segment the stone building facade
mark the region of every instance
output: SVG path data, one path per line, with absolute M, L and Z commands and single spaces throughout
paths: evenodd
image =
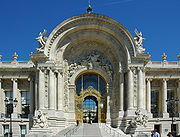
M 1 112 L 0 123 L 0 135 L 3 137 L 10 127 L 10 119 L 8 115 L 7 106 L 4 101 L 5 99 L 16 98 L 18 101 L 11 116 L 12 118 L 12 130 L 14 136 L 26 134 L 30 136 L 37 134 L 46 135 L 50 136 L 55 135 L 60 131 L 76 123 L 77 119 L 81 123 L 85 122 L 86 117 L 85 112 L 94 116 L 94 122 L 110 124 L 113 127 L 118 128 L 127 134 L 131 134 L 135 136 L 139 134 L 145 134 L 149 135 L 151 130 L 155 128 L 159 130 L 161 136 L 166 136 L 171 129 L 172 116 L 170 113 L 170 106 L 167 105 L 167 99 L 176 98 L 180 98 L 180 55 L 179 61 L 173 62 L 166 61 L 166 54 L 163 55 L 163 61 L 150 61 L 150 55 L 145 53 L 142 42 L 145 40 L 137 30 L 135 31 L 136 35 L 134 38 L 126 28 L 116 20 L 106 16 L 95 14 L 84 14 L 72 17 L 59 24 L 46 39 L 46 31 L 40 33 L 38 38 L 36 38 L 39 43 L 39 48 L 37 48 L 37 53 L 31 53 L 31 61 L 17 61 L 17 54 L 14 55 L 14 61 L 0 61 L 0 108 Z M 178 136 L 180 133 L 180 104 L 175 104 L 175 112 L 173 126 Z M 84 109 L 87 104 L 83 103 L 88 100 L 95 103 L 91 111 L 88 107 Z

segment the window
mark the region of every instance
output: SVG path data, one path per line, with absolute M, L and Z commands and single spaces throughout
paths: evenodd
M 158 113 L 159 109 L 158 104 L 159 104 L 158 99 L 159 101 L 159 92 L 155 91 L 152 91 L 151 94 L 151 113 L 152 113 L 154 118 L 158 117 Z
M 175 103 L 170 105 L 168 102 L 167 107 L 167 112 L 168 112 L 170 117 L 172 117 L 172 115 L 177 116 L 178 113 L 176 113 L 176 104 Z M 169 100 L 173 98 L 174 99 L 175 99 L 175 95 L 173 91 L 168 91 L 167 94 L 167 99 Z M 173 111 L 174 114 L 172 114 Z M 173 105 L 173 106 L 172 107 L 172 105 Z
M 5 108 L 5 116 L 8 118 L 11 116 L 9 115 L 13 113 L 13 104 L 10 104 L 10 100 L 14 99 L 13 98 L 13 92 L 9 91 L 6 91 L 5 94 L 5 100 L 7 97 L 8 102 L 9 101 L 7 105 L 5 104 L 6 105 Z M 12 102 L 11 101 L 11 103 L 12 103 Z
M 21 125 L 20 127 L 21 133 L 21 137 L 25 137 L 26 133 L 26 125 Z
M 5 125 L 3 126 L 4 132 L 4 137 L 8 137 L 9 131 L 9 125 Z
M 89 87 L 93 87 L 93 89 L 100 91 L 100 92 L 103 97 L 106 92 L 106 84 L 104 80 L 100 75 L 94 74 L 85 74 L 81 76 L 80 76 L 78 80 L 76 82 L 76 91 L 77 95 L 80 95 L 81 90 L 85 90 L 89 88 Z
M 21 94 L 21 104 L 22 110 L 21 117 L 24 118 L 28 118 L 28 114 L 30 113 L 30 92 L 24 91 L 22 91 Z

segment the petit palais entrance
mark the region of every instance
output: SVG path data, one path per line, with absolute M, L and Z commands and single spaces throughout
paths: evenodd
M 106 121 L 107 103 L 107 96 L 106 83 L 103 77 L 98 74 L 92 73 L 86 73 L 88 74 L 83 74 L 79 76 L 76 80 L 76 84 L 75 101 L 75 109 L 76 121 L 78 121 L 81 123 L 87 123 L 91 119 L 93 123 L 105 123 Z

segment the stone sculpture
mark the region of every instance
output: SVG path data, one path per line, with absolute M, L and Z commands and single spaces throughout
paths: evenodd
M 134 118 L 131 123 L 132 127 L 136 127 L 141 126 L 146 127 L 146 125 L 148 121 L 148 117 L 139 110 L 136 110 L 135 113 L 136 116 Z
M 138 33 L 137 29 L 135 29 L 136 37 L 135 35 L 134 40 L 136 45 L 136 49 L 138 54 L 141 54 L 145 52 L 145 49 L 143 48 L 143 44 L 142 44 L 145 39 L 146 41 L 146 39 L 142 37 L 142 32 Z
M 41 112 L 43 111 L 39 110 L 39 113 L 37 117 L 34 117 L 33 121 L 34 119 L 34 126 L 32 127 L 39 128 L 48 128 L 47 119 L 46 112 Z
M 45 36 L 47 32 L 44 28 L 44 32 L 42 33 L 40 32 L 38 37 L 36 38 L 34 38 L 38 41 L 39 45 L 39 48 L 37 48 L 37 52 L 43 52 L 44 50 L 45 45 L 47 40 L 47 37 Z

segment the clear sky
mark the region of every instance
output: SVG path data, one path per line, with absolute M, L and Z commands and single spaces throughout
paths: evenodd
M 66 19 L 76 15 L 86 13 L 86 9 L 88 6 L 88 0 L 1 0 L 0 3 L 0 55 L 2 55 L 2 61 L 9 61 L 14 60 L 12 56 L 16 51 L 18 55 L 18 60 L 30 60 L 29 56 L 31 52 L 35 53 L 38 46 L 38 44 L 35 39 L 38 35 L 40 31 L 47 30 L 47 37 L 53 29 L 60 23 Z M 153 61 L 161 61 L 163 52 L 167 53 L 167 61 L 178 61 L 177 56 L 180 52 L 180 0 L 91 0 L 91 5 L 93 9 L 94 13 L 101 14 L 111 17 L 115 19 L 125 26 L 130 32 L 134 36 L 134 32 L 135 28 L 136 28 L 143 33 L 143 37 L 148 38 L 144 43 L 144 48 L 146 48 L 146 52 L 150 52 Z

